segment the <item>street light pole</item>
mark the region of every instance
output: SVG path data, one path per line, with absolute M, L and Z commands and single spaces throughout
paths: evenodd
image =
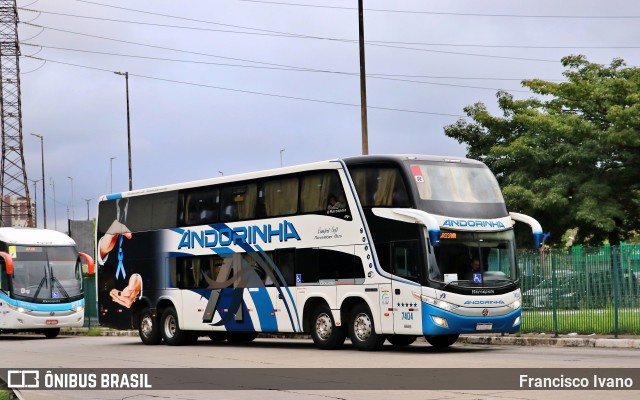
M 37 197 L 37 183 L 41 181 L 43 179 L 38 179 L 40 180 L 30 180 L 33 182 L 34 188 L 34 200 L 35 208 L 34 217 L 35 225 L 36 229 L 38 227 L 37 220 L 37 204 L 38 206 Z
M 71 183 L 71 218 L 73 221 L 74 217 L 74 201 L 73 182 L 73 178 L 69 176 L 68 175 L 68 179 L 70 179 Z
M 129 96 L 128 72 L 113 72 L 116 74 L 125 76 L 126 86 L 126 93 L 127 115 L 127 119 L 128 155 L 129 182 L 129 190 L 131 191 L 133 187 L 132 184 L 132 169 L 131 146 L 131 142 L 130 119 Z
M 90 200 L 93 200 L 91 199 L 83 199 L 86 201 L 87 205 L 87 221 L 89 221 L 90 220 L 89 205 Z
M 53 178 L 50 178 L 53 190 L 54 208 L 54 229 L 57 230 L 57 206 L 55 190 L 55 180 L 54 182 Z
M 118 157 L 111 157 L 110 160 L 110 193 L 113 193 L 112 176 L 112 161 Z
M 280 152 L 280 167 L 284 166 L 283 165 L 283 153 L 285 150 L 286 149 L 281 149 Z
M 43 203 L 43 210 L 44 226 L 45 230 L 47 227 L 46 204 L 45 178 L 44 159 L 43 140 L 43 136 L 38 134 L 31 133 L 31 136 L 32 135 L 39 138 L 41 142 L 41 157 L 42 173 L 42 177 Z M 36 221 L 36 225 L 37 227 L 37 223 Z

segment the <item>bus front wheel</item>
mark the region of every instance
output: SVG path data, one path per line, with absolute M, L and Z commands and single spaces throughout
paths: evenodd
M 440 349 L 448 347 L 454 344 L 457 340 L 459 336 L 458 334 L 451 334 L 449 335 L 426 335 L 425 338 L 429 344 L 436 348 Z
M 185 343 L 187 339 L 188 333 L 181 330 L 179 327 L 178 319 L 176 310 L 172 307 L 166 309 L 162 316 L 161 329 L 162 338 L 163 338 L 166 344 L 172 346 L 181 345 Z
M 141 311 L 140 315 L 139 328 L 139 335 L 143 343 L 147 345 L 156 345 L 161 343 L 162 339 L 161 333 L 160 331 L 158 318 L 154 316 L 149 308 L 146 308 Z
M 46 329 L 44 330 L 44 334 L 47 339 L 51 339 L 57 337 L 60 332 L 60 328 L 54 328 L 52 329 Z
M 366 304 L 362 303 L 354 307 L 349 328 L 349 335 L 353 345 L 359 350 L 368 351 L 372 351 L 379 350 L 383 345 L 386 337 L 383 335 L 376 334 L 375 330 L 374 321 L 372 314 L 369 308 Z
M 417 338 L 416 336 L 404 335 L 388 335 L 386 339 L 394 346 L 397 347 L 401 347 L 408 346 L 415 342 Z
M 321 349 L 328 350 L 336 349 L 342 346 L 346 337 L 346 333 L 343 327 L 336 326 L 331 310 L 326 304 L 324 304 L 317 307 L 314 311 L 312 319 L 312 326 L 311 335 L 316 346 Z

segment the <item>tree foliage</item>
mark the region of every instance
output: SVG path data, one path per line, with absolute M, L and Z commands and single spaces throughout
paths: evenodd
M 553 232 L 548 241 L 558 244 L 567 229 L 578 228 L 577 243 L 599 244 L 606 240 L 613 244 L 640 230 L 640 68 L 627 67 L 621 59 L 614 59 L 609 66 L 589 63 L 584 56 L 570 56 L 562 59 L 566 81 L 558 83 L 535 79 L 521 82 L 537 96 L 517 101 L 507 92 L 497 92 L 497 101 L 503 116 L 491 116 L 483 103 L 477 103 L 464 109 L 472 121 L 460 120 L 445 128 L 445 134 L 467 145 L 467 157 L 484 161 L 498 177 L 509 209 L 531 215 L 539 220 L 544 230 Z

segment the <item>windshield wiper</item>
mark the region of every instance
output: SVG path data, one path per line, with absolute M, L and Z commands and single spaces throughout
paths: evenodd
M 70 297 L 68 293 L 60 282 L 56 277 L 52 275 L 52 282 L 56 283 L 60 289 L 61 293 L 62 291 L 63 296 L 68 299 Z M 53 286 L 52 287 L 53 289 Z
M 44 283 L 47 282 L 47 276 L 48 278 L 47 271 L 47 265 L 44 265 L 44 275 L 38 286 L 38 287 L 33 297 L 34 299 L 37 298 L 40 291 L 43 286 Z

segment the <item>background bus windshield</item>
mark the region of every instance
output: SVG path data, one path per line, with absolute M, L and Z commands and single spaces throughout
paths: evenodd
M 75 247 L 49 247 L 27 246 L 16 246 L 16 251 L 14 259 L 14 273 L 12 281 L 12 292 L 15 297 L 29 300 L 40 299 L 53 299 L 72 300 L 76 297 L 82 296 L 82 274 L 81 265 L 78 261 L 78 255 Z
M 430 279 L 447 282 L 459 282 L 466 285 L 499 286 L 504 285 L 505 281 L 516 281 L 516 268 L 514 254 L 514 236 L 512 230 L 497 232 L 470 232 L 448 231 L 441 231 L 439 246 L 435 246 L 435 255 L 437 263 L 437 268 L 430 268 Z

